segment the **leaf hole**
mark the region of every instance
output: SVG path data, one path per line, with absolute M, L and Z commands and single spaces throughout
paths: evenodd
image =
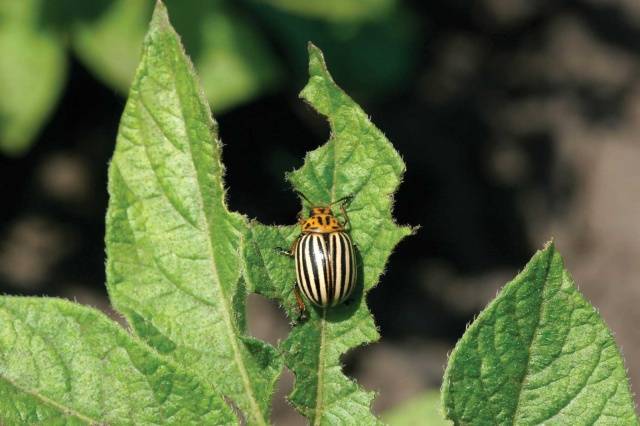
M 219 117 L 221 139 L 224 143 L 223 159 L 226 167 L 225 179 L 228 189 L 227 200 L 231 210 L 240 212 L 267 224 L 293 224 L 300 209 L 299 201 L 291 186 L 283 181 L 285 174 L 301 166 L 305 154 L 323 144 L 329 136 L 328 122 L 309 107 L 298 101 L 293 102 L 289 94 L 281 96 L 267 96 L 253 103 L 236 108 Z
M 291 330 L 290 324 L 283 311 L 278 307 L 277 303 L 261 295 L 252 293 L 247 296 L 247 322 L 249 334 L 256 338 L 267 342 L 275 346 L 287 337 Z
M 292 406 L 285 398 L 292 392 L 295 379 L 294 375 L 289 369 L 285 367 L 276 387 L 274 394 L 272 410 L 272 420 L 274 425 L 301 426 L 308 425 L 308 421 L 299 413 Z

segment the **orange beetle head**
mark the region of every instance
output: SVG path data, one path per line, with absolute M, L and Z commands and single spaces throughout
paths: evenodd
M 311 217 L 319 215 L 334 215 L 331 211 L 330 207 L 313 207 L 310 211 L 309 216 Z
M 330 207 L 313 207 L 310 211 L 310 216 L 305 220 L 301 220 L 301 229 L 302 233 L 330 233 L 332 232 L 343 231 L 343 226 L 338 221 L 333 214 Z

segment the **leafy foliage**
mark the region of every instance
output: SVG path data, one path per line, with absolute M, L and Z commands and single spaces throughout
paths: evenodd
M 203 422 L 209 424 L 236 424 L 235 417 L 222 398 L 192 374 L 164 359 L 96 310 L 58 299 L 13 297 L 1 296 L 0 302 L 0 419 L 3 425 L 48 424 L 193 424 Z
M 404 163 L 385 137 L 370 121 L 364 111 L 335 84 L 327 70 L 322 54 L 315 46 L 309 45 L 309 82 L 300 95 L 329 120 L 332 136 L 328 143 L 307 155 L 304 166 L 287 176 L 294 187 L 318 205 L 326 205 L 350 194 L 354 197 L 349 207 L 349 216 L 352 225 L 350 233 L 357 247 L 359 258 L 359 289 L 352 303 L 328 309 L 310 308 L 310 320 L 296 326 L 283 346 L 287 366 L 296 374 L 296 384 L 290 400 L 298 410 L 315 424 L 371 424 L 377 421 L 369 411 L 373 393 L 362 391 L 354 382 L 342 374 L 339 357 L 350 348 L 376 340 L 379 336 L 372 317 L 366 306 L 365 295 L 378 281 L 388 257 L 396 244 L 412 231 L 411 227 L 398 227 L 391 216 L 392 196 L 400 182 L 404 169 Z M 245 251 L 247 279 L 252 289 L 267 296 L 282 300 L 289 313 L 294 314 L 292 290 L 295 282 L 293 263 L 275 252 L 273 247 L 289 245 L 296 236 L 296 227 L 268 227 L 253 222 Z
M 187 367 L 213 388 L 235 400 L 253 425 L 268 423 L 271 395 L 283 363 L 274 348 L 245 336 L 244 309 L 245 291 L 240 273 L 239 249 L 245 220 L 239 215 L 229 212 L 224 202 L 223 167 L 220 158 L 220 143 L 216 135 L 216 127 L 193 70 L 176 34 L 169 23 L 164 6 L 158 3 L 144 47 L 143 54 L 122 119 L 115 152 L 109 174 L 110 203 L 107 218 L 108 289 L 114 306 L 127 318 L 137 334 L 164 355 Z
M 412 41 L 417 33 L 410 17 L 395 0 L 343 0 L 330 2 L 289 0 L 257 0 L 248 2 L 185 0 L 167 0 L 175 24 L 193 58 L 208 97 L 217 113 L 223 111 L 275 90 L 283 80 L 284 68 L 270 47 L 269 38 L 260 29 L 271 28 L 295 66 L 296 73 L 303 76 L 306 59 L 302 53 L 307 39 L 320 40 L 335 56 L 338 74 L 365 95 L 379 92 L 381 88 L 393 88 L 402 82 L 412 63 Z M 18 1 L 0 0 L 0 44 L 3 54 L 0 61 L 0 151 L 19 155 L 28 148 L 58 99 L 66 73 L 65 51 L 68 43 L 85 66 L 103 81 L 123 94 L 127 92 L 133 78 L 146 28 L 153 6 L 153 0 L 96 0 L 89 2 L 78 0 L 53 1 L 33 0 Z M 363 66 L 371 69 L 365 74 L 359 73 Z M 257 19 L 265 20 L 262 26 L 255 25 Z
M 187 48 L 191 53 L 206 93 L 215 111 L 225 110 L 269 90 L 276 84 L 280 70 L 268 47 L 246 19 L 222 2 L 203 2 L 199 0 L 167 1 L 167 6 L 172 12 L 172 19 Z M 77 24 L 73 39 L 75 50 L 80 58 L 101 78 L 124 93 L 129 89 L 138 61 L 140 48 L 151 13 L 153 2 L 144 0 L 115 0 L 96 20 L 85 20 Z
M 393 196 L 404 174 L 404 163 L 383 134 L 373 125 L 363 110 L 334 83 L 319 49 L 309 44 L 309 81 L 300 96 L 328 120 L 332 131 L 329 142 L 306 156 L 304 165 L 287 176 L 290 182 L 317 205 L 327 205 L 346 196 L 354 196 L 348 208 L 351 235 L 357 249 L 359 280 L 351 302 L 326 310 L 308 305 L 309 319 L 299 322 L 293 291 L 295 280 L 293 262 L 274 249 L 291 244 L 299 234 L 297 226 L 266 226 L 229 211 L 225 203 L 224 170 L 216 126 L 192 65 L 168 19 L 164 4 L 157 3 L 123 116 L 109 176 L 110 201 L 107 216 L 107 285 L 114 307 L 128 319 L 133 336 L 94 309 L 56 299 L 0 296 L 0 419 L 3 424 L 237 424 L 239 420 L 223 398 L 235 404 L 248 424 L 268 424 L 272 391 L 285 363 L 297 378 L 289 401 L 314 424 L 380 424 L 370 409 L 373 393 L 365 391 L 342 373 L 340 357 L 354 347 L 374 341 L 380 336 L 366 304 L 366 294 L 376 285 L 394 246 L 413 229 L 396 225 L 392 216 Z M 456 424 L 638 424 L 622 359 L 609 330 L 591 305 L 578 292 L 553 244 L 548 244 L 473 322 L 452 353 L 445 375 L 442 396 L 447 415 Z M 246 335 L 245 300 L 248 290 L 278 300 L 297 324 L 278 349 Z M 428 394 L 384 417 L 393 424 L 445 424 L 434 394 Z M 12 5 L 0 2 L 0 9 L 24 23 L 24 30 L 0 28 L 0 45 L 12 40 L 37 45 L 42 41 L 35 36 L 34 11 L 39 3 L 33 1 Z M 20 72 L 19 64 L 1 64 L 13 73 Z M 19 151 L 21 142 L 3 147 Z M 295 8 L 301 5 L 281 0 Z
M 458 343 L 450 358 L 443 385 L 443 400 L 448 416 L 458 424 L 514 424 L 518 425 L 561 424 L 638 425 L 622 359 L 610 332 L 596 311 L 577 290 L 553 244 L 549 244 L 536 254 L 522 272 L 500 292 L 496 298 L 478 317 Z
M 294 14 L 323 19 L 329 21 L 339 22 L 344 21 L 356 21 L 380 19 L 383 14 L 392 12 L 397 2 L 394 0 L 253 0 L 257 3 L 265 3 L 282 10 Z
M 269 280 L 255 285 L 254 277 L 267 270 L 250 256 L 258 232 L 279 233 L 288 228 L 248 226 L 243 216 L 229 212 L 224 202 L 223 168 L 216 128 L 194 72 L 168 20 L 165 7 L 159 2 L 143 47 L 143 53 L 123 116 L 109 176 L 110 203 L 107 218 L 107 285 L 114 307 L 125 316 L 140 342 L 92 310 L 65 302 L 23 299 L 11 304 L 12 308 L 26 303 L 24 319 L 35 337 L 48 320 L 56 324 L 45 338 L 61 346 L 52 350 L 58 359 L 35 360 L 36 369 L 20 364 L 18 355 L 36 338 L 22 332 L 17 319 L 3 322 L 2 330 L 12 340 L 26 336 L 26 342 L 7 342 L 8 356 L 3 362 L 5 401 L 20 401 L 15 407 L 3 407 L 2 417 L 5 422 L 57 419 L 72 423 L 124 423 L 122 404 L 139 413 L 136 423 L 193 421 L 194 412 L 209 424 L 235 423 L 234 416 L 218 395 L 223 394 L 236 403 L 251 424 L 267 424 L 273 387 L 282 367 L 282 356 L 272 347 L 245 335 L 243 265 L 252 290 L 267 292 Z M 311 79 L 302 96 L 329 119 L 335 134 L 329 143 L 308 156 L 305 166 L 288 177 L 296 186 L 325 204 L 348 192 L 356 196 L 352 205 L 353 237 L 360 248 L 362 287 L 354 303 L 326 312 L 313 311 L 311 321 L 296 328 L 282 348 L 299 380 L 291 400 L 318 425 L 338 416 L 346 421 L 376 422 L 369 410 L 372 394 L 362 391 L 339 371 L 339 356 L 351 347 L 379 337 L 362 295 L 375 284 L 394 245 L 412 230 L 395 226 L 391 217 L 391 195 L 399 183 L 405 165 L 382 134 L 369 122 L 364 112 L 331 81 L 319 50 L 310 47 Z M 157 406 L 122 391 L 114 409 L 101 399 L 111 398 L 97 382 L 112 371 L 121 385 L 139 393 L 136 383 L 146 383 Z M 106 367 L 83 356 L 84 352 L 103 360 L 115 345 L 126 346 L 130 362 L 146 377 L 142 381 L 119 357 Z M 290 301 L 293 280 L 279 281 L 271 296 Z M 51 370 L 52 380 L 34 375 L 41 365 Z M 72 311 L 75 319 L 68 325 L 55 319 Z M 87 363 L 87 367 L 102 370 L 85 372 L 79 367 Z M 79 379 L 90 390 L 72 384 Z M 186 399 L 189 390 L 199 396 Z M 291 263 L 282 270 L 291 273 Z M 315 374 L 307 378 L 307 367 Z M 30 314 L 37 307 L 39 317 Z M 47 351 L 39 350 L 35 358 Z
M 64 81 L 66 66 L 64 50 L 56 33 L 49 27 L 39 22 L 39 10 L 43 0 L 26 0 L 22 1 L 0 0 L 0 92 L 0 150 L 6 154 L 16 155 L 25 151 L 31 141 L 37 134 L 43 121 L 47 118 L 57 100 Z
M 322 47 L 332 68 L 332 72 L 341 83 L 360 98 L 373 100 L 377 97 L 402 88 L 419 55 L 416 50 L 419 24 L 414 20 L 413 14 L 398 2 L 378 1 L 331 1 L 332 7 L 325 1 L 268 0 L 256 2 L 255 13 L 278 41 L 295 70 L 295 76 L 303 78 L 307 65 L 307 59 L 303 49 L 309 39 Z M 364 13 L 362 7 L 365 3 L 376 4 Z M 291 13 L 300 8 L 305 10 L 297 13 Z

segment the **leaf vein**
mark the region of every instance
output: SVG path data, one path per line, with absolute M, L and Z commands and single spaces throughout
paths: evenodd
M 28 389 L 19 385 L 15 382 L 3 374 L 0 373 L 0 378 L 19 391 L 32 396 L 66 416 L 72 416 L 92 425 L 101 423 L 99 421 L 72 408 L 61 404 L 41 394 L 35 390 Z
M 598 356 L 591 369 L 589 373 L 586 377 L 584 381 L 584 385 L 580 387 L 578 391 L 573 395 L 566 400 L 554 413 L 550 413 L 543 421 L 547 421 L 552 419 L 558 416 L 563 409 L 569 405 L 589 386 L 588 382 L 597 368 L 600 361 L 602 355 L 603 349 L 598 352 Z
M 520 405 L 522 400 L 521 396 L 525 380 L 529 373 L 531 357 L 531 346 L 535 338 L 541 323 L 545 302 L 544 292 L 548 283 L 549 275 L 553 259 L 553 255 L 549 253 L 545 269 L 543 283 L 543 285 L 540 296 L 541 298 L 538 310 L 538 317 L 531 335 L 531 340 L 528 345 L 527 350 L 526 364 L 525 370 L 521 377 L 518 385 L 516 406 L 511 421 L 515 422 L 519 413 Z
M 241 354 L 238 342 L 235 337 L 235 331 L 233 326 L 231 309 L 225 293 L 224 286 L 220 283 L 220 278 L 215 259 L 215 251 L 213 247 L 212 232 L 212 226 L 209 222 L 208 214 L 204 214 L 204 223 L 206 227 L 208 242 L 208 248 L 211 261 L 211 268 L 215 283 L 219 288 L 221 294 L 222 316 L 226 325 L 227 337 L 231 345 L 236 366 L 241 376 L 243 385 L 252 409 L 254 418 L 261 424 L 266 424 L 263 414 L 259 407 L 255 398 L 255 392 L 248 377 L 248 373 Z M 189 149 L 189 157 L 196 172 L 196 180 L 198 191 L 198 201 L 201 211 L 205 211 L 202 183 L 198 177 L 192 145 L 192 139 L 187 131 L 187 145 Z M 183 123 L 187 122 L 184 111 L 184 106 L 181 93 L 176 83 L 175 79 L 172 79 L 174 89 L 177 96 L 179 107 Z M 212 143 L 217 143 L 217 139 L 213 139 Z M 173 75 L 176 75 L 175 68 Z M 175 62 L 171 63 L 175 67 Z M 223 208 L 226 208 L 223 202 Z M 222 164 L 220 168 L 222 171 Z

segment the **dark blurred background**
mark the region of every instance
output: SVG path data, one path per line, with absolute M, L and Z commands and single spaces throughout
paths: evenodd
M 323 50 L 336 81 L 367 111 L 405 159 L 408 171 L 396 197 L 395 214 L 399 223 L 421 225 L 420 232 L 399 244 L 378 287 L 370 293 L 369 304 L 384 337 L 376 344 L 353 351 L 345 357 L 346 370 L 365 387 L 381 392 L 374 405 L 378 413 L 440 384 L 447 354 L 474 316 L 547 240 L 554 238 L 582 292 L 595 304 L 621 344 L 635 391 L 640 385 L 640 153 L 640 3 L 636 0 L 583 0 L 579 1 L 509 0 L 402 2 L 387 0 L 308 2 L 295 0 L 167 2 L 172 18 L 198 68 L 220 126 L 231 208 L 268 224 L 292 224 L 300 207 L 283 174 L 301 165 L 304 154 L 328 140 L 328 124 L 296 97 L 306 79 L 306 41 L 312 40 Z M 31 57 L 15 59 L 0 58 L 0 171 L 0 290 L 5 293 L 62 296 L 111 312 L 104 287 L 104 219 L 107 203 L 106 176 L 129 81 L 138 58 L 141 40 L 152 6 L 152 1 L 99 1 L 87 7 L 82 1 L 29 1 L 0 4 L 0 48 L 18 37 L 27 46 L 51 50 L 52 61 Z M 251 296 L 249 303 L 251 332 L 273 342 L 286 336 L 288 327 L 282 311 L 261 297 Z M 305 424 L 282 400 L 274 411 L 275 424 Z M 12 102 L 29 103 L 41 93 L 38 107 L 15 107 Z M 35 35 L 27 36 L 10 33 L 17 28 L 29 28 Z M 290 374 L 281 383 L 280 395 L 289 392 Z

